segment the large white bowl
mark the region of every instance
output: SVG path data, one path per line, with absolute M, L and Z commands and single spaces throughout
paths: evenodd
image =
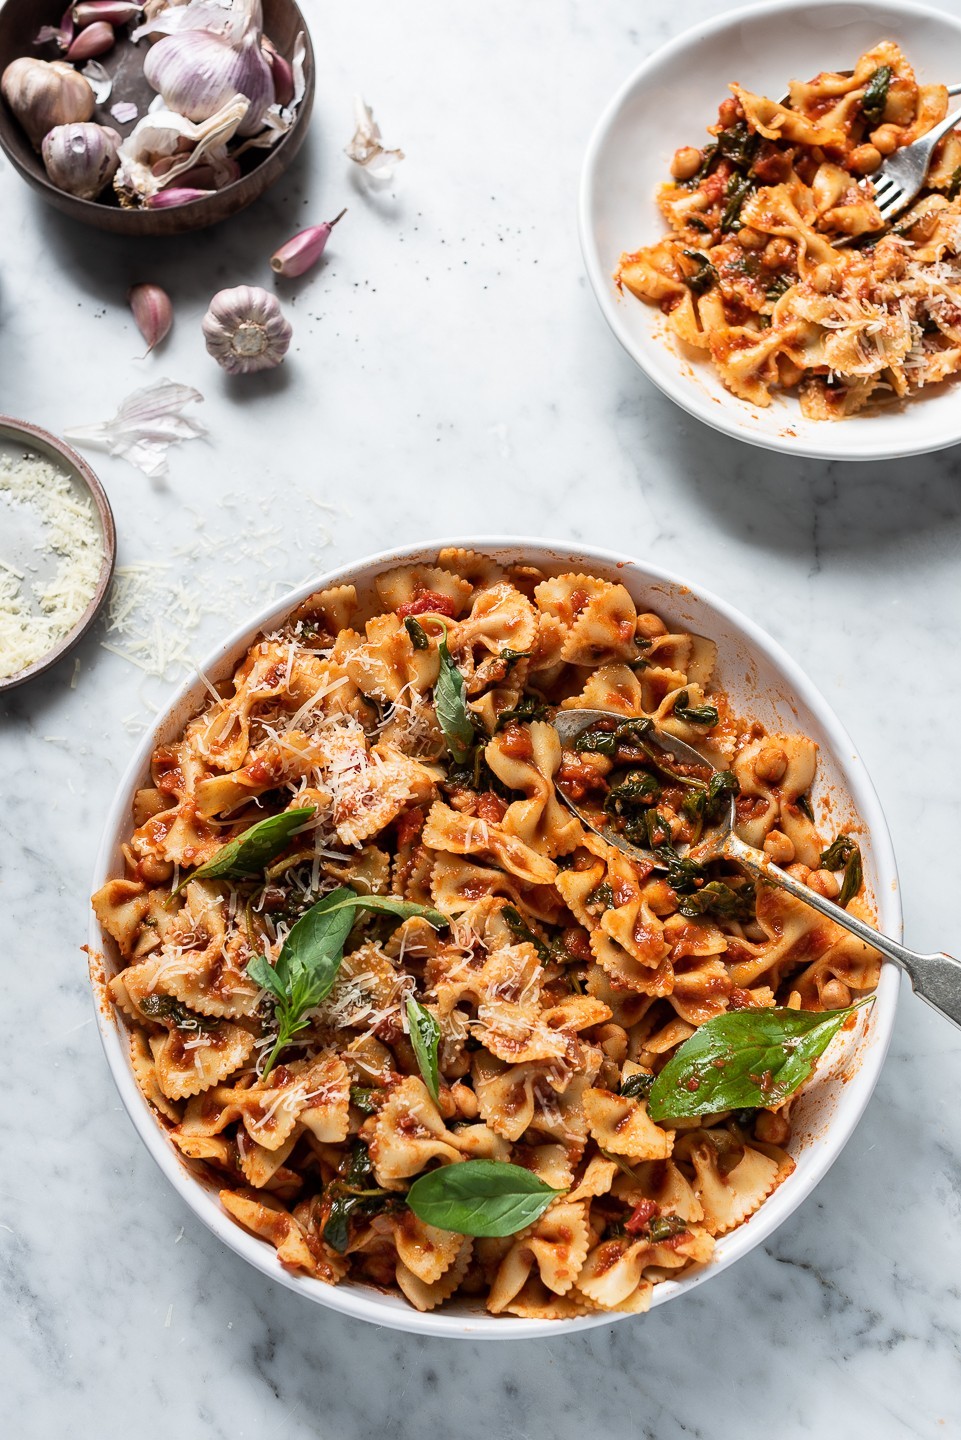
M 901 914 L 894 855 L 879 801 L 852 742 L 810 680 L 767 634 L 723 601 L 659 569 L 605 550 L 536 540 L 457 538 L 386 551 L 316 578 L 246 622 L 205 660 L 201 670 L 215 682 L 228 675 L 259 633 L 273 630 L 295 605 L 319 587 L 353 582 L 364 600 L 381 570 L 402 563 L 434 563 L 440 546 L 466 543 L 499 559 L 537 564 L 550 574 L 583 569 L 624 584 L 644 609 L 654 609 L 676 628 L 703 633 L 718 641 L 719 679 L 737 708 L 768 725 L 809 734 L 822 747 L 816 797 L 830 802 L 832 824 L 860 818 L 866 879 L 876 905 L 881 930 L 900 938 Z M 352 1283 L 333 1286 L 282 1270 L 271 1245 L 246 1233 L 221 1209 L 216 1191 L 199 1180 L 173 1146 L 140 1091 L 130 1066 L 126 1030 L 105 995 L 105 978 L 117 968 L 117 949 L 94 920 L 90 932 L 91 970 L 99 1026 L 107 1059 L 126 1109 L 153 1158 L 190 1208 L 224 1243 L 266 1275 L 312 1300 L 354 1317 L 407 1331 L 454 1337 L 514 1339 L 589 1328 L 623 1318 L 602 1313 L 562 1322 L 489 1316 L 476 1304 L 460 1304 L 422 1315 L 398 1297 Z M 746 1254 L 786 1219 L 818 1183 L 849 1138 L 875 1086 L 893 1026 L 900 974 L 894 966 L 884 966 L 876 1004 L 866 1008 L 858 1028 L 839 1037 L 817 1079 L 792 1112 L 797 1127 L 792 1145 L 798 1168 L 747 1223 L 719 1241 L 712 1264 L 682 1279 L 655 1286 L 654 1306 L 686 1293 Z M 123 872 L 120 846 L 132 831 L 131 808 L 134 792 L 145 781 L 153 748 L 177 734 L 208 697 L 200 679 L 184 685 L 129 764 L 112 804 L 96 866 L 94 888 Z
M 805 420 L 794 397 L 777 395 L 766 410 L 739 399 L 726 390 L 711 362 L 696 352 L 682 356 L 659 309 L 617 289 L 613 277 L 621 255 L 657 241 L 667 229 L 654 200 L 658 186 L 669 177 L 669 162 L 678 145 L 702 143 L 731 81 L 776 98 L 785 93 L 790 78 L 808 79 L 822 70 L 851 68 L 859 55 L 885 37 L 899 42 L 923 83 L 961 81 L 961 18 L 899 0 L 851 4 L 836 0 L 777 0 L 771 3 L 731 11 L 696 26 L 650 56 L 623 85 L 602 114 L 589 143 L 582 170 L 579 211 L 580 236 L 588 276 L 606 320 L 626 351 L 661 390 L 693 415 L 726 434 L 759 446 L 815 457 L 851 460 L 891 458 L 944 448 L 961 441 L 961 398 L 951 381 L 883 411 L 833 422 Z

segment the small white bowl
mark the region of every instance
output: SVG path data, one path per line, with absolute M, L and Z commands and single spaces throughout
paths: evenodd
M 815 796 L 828 802 L 833 827 L 858 817 L 866 878 L 883 932 L 900 938 L 901 914 L 895 860 L 879 801 L 852 742 L 810 680 L 768 634 L 723 601 L 659 569 L 606 550 L 539 540 L 458 537 L 384 552 L 316 578 L 246 622 L 206 659 L 201 670 L 214 682 L 229 675 L 257 636 L 276 627 L 297 603 L 320 587 L 356 583 L 362 601 L 374 597 L 373 584 L 378 573 L 397 564 L 435 563 L 438 550 L 445 545 L 468 545 L 507 563 L 521 561 L 538 565 L 547 573 L 584 570 L 624 584 L 645 609 L 655 609 L 677 628 L 710 635 L 719 646 L 718 676 L 738 712 L 816 739 L 821 751 Z M 143 1097 L 130 1066 L 126 1030 L 107 997 L 104 981 L 116 969 L 117 949 L 93 919 L 90 930 L 91 970 L 99 1026 L 107 1059 L 125 1107 L 154 1160 L 198 1218 L 230 1248 L 266 1275 L 310 1299 L 347 1315 L 405 1331 L 436 1336 L 504 1339 L 551 1336 L 627 1318 L 602 1312 L 563 1322 L 490 1316 L 478 1303 L 462 1302 L 422 1315 L 397 1296 L 351 1282 L 333 1286 L 283 1270 L 272 1246 L 240 1229 L 223 1211 L 216 1193 L 190 1170 Z M 894 1020 L 900 971 L 885 965 L 875 1004 L 867 1008 L 857 1028 L 840 1036 L 815 1081 L 793 1109 L 795 1171 L 748 1222 L 718 1242 L 713 1263 L 679 1280 L 654 1287 L 654 1306 L 684 1294 L 746 1254 L 783 1222 L 812 1190 L 843 1148 L 871 1096 L 886 1052 Z M 121 781 L 109 814 L 94 876 L 94 889 L 123 872 L 120 844 L 130 836 L 133 794 L 145 781 L 153 748 L 177 735 L 207 699 L 206 685 L 199 679 L 185 684 L 139 748 Z
M 677 146 L 703 143 L 730 81 L 778 98 L 792 78 L 808 79 L 822 70 L 851 68 L 860 54 L 884 38 L 898 41 L 922 83 L 961 81 L 961 18 L 898 0 L 846 5 L 832 0 L 779 0 L 729 12 L 696 26 L 650 56 L 624 84 L 605 109 L 590 140 L 582 169 L 579 209 L 580 238 L 588 276 L 603 313 L 614 334 L 651 381 L 688 412 L 728 435 L 763 447 L 824 459 L 863 460 L 892 458 L 941 449 L 961 441 L 961 401 L 955 380 L 930 388 L 907 402 L 839 421 L 805 420 L 795 396 L 775 396 L 766 410 L 739 399 L 726 390 L 710 360 L 696 353 L 681 355 L 659 309 L 617 289 L 613 277 L 621 255 L 657 241 L 668 229 L 654 201 L 658 186 L 669 177 L 669 162 Z

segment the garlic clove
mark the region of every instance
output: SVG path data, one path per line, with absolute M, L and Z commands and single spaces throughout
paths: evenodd
M 127 0 L 89 0 L 89 3 L 74 4 L 68 12 L 76 29 L 81 29 L 99 21 L 104 21 L 113 26 L 120 26 L 130 23 L 139 18 L 143 10 L 143 4 L 131 3 Z
M 80 30 L 66 52 L 66 59 L 71 62 L 77 62 L 101 55 L 112 49 L 116 38 L 113 26 L 103 21 L 98 21 Z
M 290 345 L 292 330 L 275 297 L 259 287 L 241 286 L 219 292 L 212 300 L 202 323 L 207 350 L 229 374 L 250 373 L 274 367 L 281 363 Z
M 263 52 L 271 71 L 274 87 L 275 103 L 283 108 L 291 104 L 295 96 L 295 79 L 292 65 L 277 50 L 272 41 L 264 35 L 260 41 Z
M 118 152 L 122 137 L 112 128 L 88 122 L 75 122 L 53 128 L 43 139 L 42 156 L 47 175 L 57 188 L 83 199 L 94 200 L 100 195 L 118 168 Z
M 142 283 L 132 287 L 128 293 L 128 299 L 134 319 L 141 334 L 147 343 L 147 355 L 169 334 L 173 321 L 173 307 L 169 296 L 160 286 L 150 283 Z
M 207 121 L 196 124 L 166 109 L 145 114 L 124 141 L 120 151 L 121 166 L 114 184 L 122 201 L 135 201 L 153 208 L 164 208 L 166 204 L 187 203 L 182 199 L 165 202 L 151 200 L 186 172 L 210 156 L 210 163 L 216 165 L 226 143 L 232 139 L 248 109 L 249 101 L 238 95 L 231 102 Z M 169 161 L 160 177 L 156 172 L 159 162 Z
M 271 269 L 288 279 L 302 275 L 318 261 L 324 250 L 332 230 L 346 212 L 346 206 L 333 220 L 304 230 L 280 247 L 270 259 Z
M 163 190 L 148 195 L 143 202 L 146 209 L 158 209 L 173 208 L 202 199 L 210 198 L 211 191 L 205 189 L 180 187 Z
M 64 61 L 47 62 L 29 57 L 20 57 L 6 67 L 0 80 L 0 91 L 38 152 L 44 137 L 52 128 L 67 123 L 88 121 L 95 108 L 94 92 L 87 80 Z

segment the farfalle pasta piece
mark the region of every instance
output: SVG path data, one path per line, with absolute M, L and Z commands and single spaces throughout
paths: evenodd
M 592 666 L 638 657 L 639 652 L 634 642 L 637 616 L 636 607 L 625 587 L 590 576 L 570 574 L 542 582 L 535 590 L 535 602 L 544 611 L 558 619 L 566 626 L 567 632 L 560 654 L 562 660 L 571 664 Z
M 278 1203 L 263 1196 L 253 1197 L 241 1191 L 225 1190 L 220 1191 L 220 1201 L 227 1213 L 246 1229 L 274 1246 L 281 1264 L 289 1269 L 302 1271 L 328 1283 L 337 1283 L 346 1271 L 345 1264 L 326 1247 L 308 1244 L 307 1238 L 291 1214 Z
M 422 1081 L 409 1075 L 392 1089 L 387 1100 L 365 1127 L 371 1161 L 378 1184 L 387 1189 L 404 1189 L 403 1181 L 421 1172 L 430 1161 L 438 1159 L 446 1163 L 460 1161 L 461 1154 Z
M 442 1230 L 421 1220 L 406 1208 L 395 1221 L 393 1233 L 398 1259 L 417 1280 L 428 1286 L 435 1284 L 454 1264 L 462 1250 L 465 1237 L 449 1230 Z
M 238 1130 L 236 1138 L 238 1160 L 241 1171 L 249 1186 L 258 1190 L 263 1190 L 272 1185 L 298 1141 L 298 1133 L 292 1133 L 277 1147 L 271 1148 L 248 1138 L 244 1132 Z
M 600 1088 L 585 1089 L 583 1100 L 585 1116 L 592 1135 L 602 1149 L 637 1160 L 664 1160 L 670 1155 L 673 1143 L 673 1132 L 660 1128 L 648 1115 L 646 1101 L 615 1094 Z
M 493 738 L 485 749 L 485 758 L 491 770 L 509 790 L 522 792 L 525 798 L 512 801 L 501 821 L 501 829 L 541 854 L 552 856 L 568 853 L 578 842 L 582 832 L 579 821 L 557 799 L 552 781 L 561 763 L 561 745 L 555 729 L 545 722 L 535 722 L 529 725 L 514 726 Z
M 131 1065 L 138 1083 L 146 1098 L 163 1117 L 175 1124 L 181 1119 L 179 1110 L 164 1093 L 158 1082 L 155 1063 L 146 1035 L 141 1031 L 135 1031 L 129 1036 Z
M 114 879 L 109 881 L 96 892 L 91 902 L 98 920 L 103 928 L 116 942 L 124 955 L 131 954 L 144 920 L 150 907 L 146 886 L 139 880 Z
M 719 1153 L 710 1136 L 690 1149 L 690 1159 L 695 1174 L 694 1189 L 703 1210 L 703 1223 L 706 1229 L 715 1236 L 723 1235 L 749 1218 L 781 1182 L 796 1167 L 786 1152 L 778 1152 L 776 1158 L 752 1146 L 745 1146 L 741 1157 L 733 1168 L 722 1173 L 719 1162 Z
M 494 1314 L 503 1312 L 521 1291 L 535 1267 L 543 1285 L 555 1295 L 566 1295 L 573 1287 L 588 1251 L 590 1240 L 585 1204 L 561 1199 L 554 1202 L 536 1223 L 516 1239 L 500 1265 L 487 1301 L 487 1308 Z
M 397 1284 L 410 1303 L 422 1313 L 432 1310 L 452 1296 L 466 1277 L 470 1263 L 473 1245 L 471 1239 L 457 1236 L 459 1248 L 455 1258 L 448 1268 L 435 1280 L 428 1284 L 413 1272 L 402 1260 L 398 1259 L 395 1274 Z
M 154 1035 L 149 1042 L 155 1068 L 157 1084 L 168 1099 L 176 1100 L 197 1094 L 217 1084 L 244 1064 L 252 1053 L 254 1042 L 249 1032 L 230 1022 L 219 1022 L 215 1029 L 196 1032 L 169 1031 L 165 1036 Z
M 375 581 L 377 592 L 386 609 L 397 611 L 405 606 L 411 606 L 420 602 L 424 608 L 412 613 L 431 613 L 430 601 L 448 602 L 437 607 L 436 613 L 458 616 L 467 608 L 474 590 L 470 582 L 452 571 L 441 567 L 417 566 L 404 566 L 382 573 Z
M 290 616 L 290 622 L 295 629 L 307 625 L 320 630 L 327 636 L 335 639 L 339 632 L 348 629 L 356 612 L 358 603 L 356 587 L 350 584 L 327 588 L 315 592 L 299 604 Z
M 593 1308 L 628 1313 L 644 1313 L 650 1306 L 654 1286 L 642 1276 L 650 1249 L 650 1241 L 615 1238 L 603 1241 L 594 1247 L 586 1257 L 576 1282 L 577 1293 L 585 1298 Z
M 499 826 L 481 818 L 464 815 L 437 800 L 429 812 L 423 833 L 423 842 L 428 848 L 456 855 L 476 855 L 493 861 L 509 874 L 528 885 L 549 885 L 557 876 L 557 866 L 547 857 L 540 854 L 515 836 L 507 833 Z

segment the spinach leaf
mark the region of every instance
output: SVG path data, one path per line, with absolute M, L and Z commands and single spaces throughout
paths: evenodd
M 961 164 L 953 172 L 950 178 L 947 189 L 947 196 L 950 201 L 956 199 L 961 191 Z
M 775 302 L 783 296 L 795 283 L 794 279 L 788 274 L 782 274 L 773 278 L 765 292 L 765 296 L 768 301 Z
M 177 1030 L 196 1032 L 205 1032 L 214 1030 L 220 1025 L 219 1017 L 208 1017 L 197 1014 L 171 996 L 152 993 L 143 997 L 138 1007 L 143 1015 L 156 1020 L 170 1020 Z
M 451 753 L 456 762 L 463 764 L 467 761 L 475 742 L 475 732 L 466 703 L 464 678 L 453 661 L 447 643 L 447 628 L 445 624 L 443 637 L 438 646 L 440 666 L 434 690 L 434 704 L 438 722 L 443 732 Z
M 718 283 L 718 274 L 712 263 L 704 256 L 698 252 L 690 250 L 683 250 L 684 256 L 697 264 L 696 270 L 690 275 L 683 276 L 684 283 L 693 294 L 699 295 L 704 293 Z
M 712 727 L 718 723 L 719 713 L 715 706 L 707 705 L 692 708 L 688 706 L 689 694 L 688 690 L 683 690 L 678 693 L 673 706 L 673 714 L 680 720 L 690 724 L 701 725 Z
M 844 869 L 844 876 L 837 902 L 843 909 L 859 891 L 863 882 L 863 866 L 859 846 L 847 835 L 841 834 L 820 856 L 820 867 L 833 871 Z
M 375 1094 L 375 1089 L 371 1087 L 351 1086 L 349 1093 L 350 1102 L 356 1106 L 363 1114 L 368 1115 L 376 1114 L 377 1106 L 374 1098 Z
M 285 811 L 257 822 L 241 835 L 223 845 L 212 859 L 199 867 L 181 881 L 175 893 L 179 893 L 192 879 L 235 879 L 249 878 L 261 873 L 267 864 L 285 848 L 294 832 L 301 828 L 315 812 L 314 806 Z
M 604 808 L 607 813 L 621 817 L 629 814 L 639 807 L 649 807 L 657 803 L 661 796 L 661 786 L 655 776 L 646 770 L 635 769 L 629 771 L 619 783 L 610 787 L 604 803 Z
M 390 1192 L 376 1186 L 368 1150 L 363 1141 L 357 1140 L 338 1168 L 338 1176 L 325 1188 L 324 1197 L 329 1206 L 322 1233 L 322 1240 L 338 1253 L 344 1254 L 350 1242 L 350 1223 L 353 1218 L 366 1218 L 389 1206 L 394 1198 Z
M 546 718 L 549 713 L 550 707 L 544 702 L 538 701 L 534 696 L 525 694 L 519 701 L 516 707 L 500 711 L 497 718 L 496 728 L 497 732 L 512 722 L 522 723 Z
M 443 1166 L 420 1176 L 411 1186 L 406 1198 L 409 1208 L 424 1222 L 459 1234 L 495 1238 L 510 1236 L 537 1220 L 554 1198 L 565 1191 L 550 1187 L 529 1170 L 510 1163 L 488 1160 L 470 1160 Z
M 719 148 L 717 143 L 710 143 L 702 149 L 702 162 L 695 174 L 688 180 L 680 183 L 693 190 L 697 188 L 707 176 L 719 158 Z M 704 228 L 709 229 L 706 225 Z
M 625 1079 L 620 1085 L 620 1095 L 624 1097 L 642 1099 L 647 1099 L 650 1095 L 655 1079 L 653 1075 L 642 1072 L 636 1072 Z
M 438 1048 L 441 1034 L 439 1025 L 434 1015 L 411 996 L 406 1003 L 406 1010 L 409 1027 L 409 1037 L 423 1080 L 435 1103 L 439 1100 Z
M 574 750 L 581 753 L 586 751 L 602 754 L 613 758 L 621 746 L 639 745 L 644 749 L 644 741 L 654 728 L 651 720 L 646 718 L 637 718 L 619 722 L 613 729 L 594 728 L 582 732 L 574 742 Z
M 735 889 L 720 881 L 710 881 L 700 889 L 680 898 L 678 907 L 681 914 L 689 918 L 694 918 L 711 912 L 726 918 L 745 920 L 754 918 L 755 887 L 748 882 Z
M 602 883 L 586 896 L 584 903 L 587 908 L 592 909 L 599 907 L 604 910 L 615 909 L 616 905 L 613 889 L 609 883 Z
M 670 825 L 661 813 L 655 809 L 650 809 L 645 813 L 644 820 L 647 836 L 647 846 L 653 851 L 668 849 L 672 848 L 672 834 Z
M 665 878 L 676 894 L 681 895 L 694 892 L 706 882 L 707 873 L 704 867 L 689 859 L 682 859 L 672 845 L 665 844 L 657 847 L 654 851 L 655 859 L 666 868 Z
M 404 620 L 404 625 L 411 640 L 414 649 L 420 651 L 428 649 L 430 643 L 426 632 L 418 620 L 413 616 L 407 616 Z
M 887 65 L 881 65 L 874 70 L 868 79 L 861 103 L 861 110 L 864 117 L 870 124 L 877 125 L 882 119 L 892 78 L 892 68 Z
M 246 967 L 248 975 L 274 997 L 278 1036 L 263 1072 L 263 1077 L 269 1074 L 282 1050 L 298 1032 L 307 1026 L 309 1012 L 322 1002 L 333 988 L 343 957 L 343 948 L 359 909 L 392 914 L 399 919 L 422 916 L 438 929 L 448 923 L 442 912 L 411 902 L 405 902 L 389 896 L 359 895 L 347 887 L 339 887 L 314 904 L 289 931 L 274 966 L 263 954 L 254 957 Z
M 750 129 L 744 119 L 721 131 L 716 138 L 719 151 L 739 169 L 746 171 L 751 167 L 760 146 L 761 136 Z
M 666 1240 L 689 1229 L 689 1223 L 675 1213 L 653 1216 L 647 1226 L 647 1233 L 652 1241 L 656 1243 Z
M 509 674 L 514 665 L 520 660 L 531 656 L 531 651 L 522 652 L 514 650 L 508 647 L 499 651 L 499 658 L 507 662 L 507 668 L 504 675 Z
M 727 203 L 721 217 L 720 226 L 722 232 L 736 231 L 741 228 L 739 217 L 744 202 L 755 187 L 753 181 L 746 176 L 734 171 L 729 180 L 726 191 Z
M 542 963 L 548 963 L 551 958 L 551 952 L 548 946 L 544 944 L 513 905 L 507 904 L 502 907 L 501 914 L 515 939 L 532 945 Z
M 653 1086 L 648 1109 L 654 1121 L 684 1118 L 731 1109 L 777 1106 L 795 1092 L 812 1073 L 815 1062 L 850 1015 L 874 997 L 869 997 L 857 1005 L 834 1011 L 816 1013 L 782 1008 L 728 1012 L 700 1026 L 659 1073 Z
M 721 771 L 714 774 L 707 786 L 696 789 L 689 789 L 682 802 L 682 811 L 693 821 L 702 823 L 713 824 L 721 820 L 725 812 L 729 798 L 738 795 L 740 788 L 736 775 L 730 771 Z
M 798 808 L 807 819 L 813 824 L 814 822 L 814 815 L 809 795 L 805 793 L 797 797 L 796 804 Z

